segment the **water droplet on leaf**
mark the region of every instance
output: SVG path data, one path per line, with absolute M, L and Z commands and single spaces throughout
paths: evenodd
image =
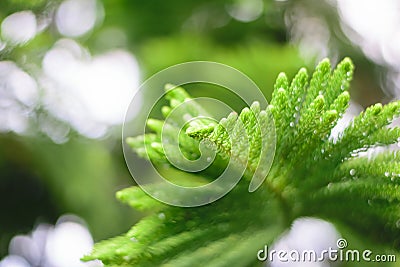
M 165 215 L 164 213 L 159 213 L 158 216 L 159 219 L 164 220 L 166 216 Z

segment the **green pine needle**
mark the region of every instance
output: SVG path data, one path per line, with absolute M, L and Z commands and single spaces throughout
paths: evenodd
M 390 128 L 389 124 L 400 115 L 400 102 L 393 102 L 384 106 L 377 104 L 365 109 L 335 140 L 329 135 L 348 107 L 350 99 L 348 91 L 354 68 L 350 59 L 346 58 L 332 71 L 330 61 L 325 59 L 317 66 L 310 80 L 307 72 L 303 67 L 291 82 L 283 72 L 278 76 L 270 105 L 263 111 L 257 102 L 238 113 L 232 113 L 218 122 L 202 118 L 195 119 L 185 125 L 189 119 L 208 113 L 192 100 L 184 110 L 167 122 L 151 119 L 146 123 L 152 132 L 143 136 L 128 138 L 127 142 L 138 155 L 163 166 L 168 163 L 161 136 L 175 140 L 175 149 L 189 159 L 195 159 L 201 156 L 199 145 L 204 144 L 208 150 L 218 153 L 214 163 L 205 171 L 188 177 L 198 176 L 209 181 L 221 172 L 231 158 L 239 168 L 245 169 L 244 178 L 266 175 L 268 170 L 263 164 L 263 150 L 272 151 L 275 147 L 269 147 L 276 139 L 276 153 L 270 172 L 261 186 L 253 193 L 248 192 L 250 179 L 242 179 L 230 193 L 218 201 L 202 207 L 192 208 L 171 207 L 154 200 L 137 187 L 128 188 L 117 193 L 118 199 L 136 209 L 151 212 L 124 235 L 96 244 L 92 253 L 82 259 L 87 260 L 99 259 L 107 266 L 198 266 L 200 261 L 210 266 L 245 266 L 257 263 L 256 252 L 266 244 L 270 244 L 297 218 L 303 216 L 315 216 L 346 224 L 369 240 L 393 248 L 400 248 L 400 153 L 386 151 L 367 156 L 359 155 L 370 148 L 381 147 L 399 142 L 400 128 Z M 162 108 L 162 114 L 166 117 L 180 104 L 191 99 L 184 89 L 166 85 L 167 95 L 170 105 Z M 276 134 L 272 134 L 271 126 L 276 128 Z M 184 125 L 183 132 L 176 125 Z

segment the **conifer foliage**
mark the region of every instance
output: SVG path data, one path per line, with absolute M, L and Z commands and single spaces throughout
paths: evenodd
M 175 148 L 189 159 L 200 157 L 199 146 L 200 142 L 207 144 L 208 149 L 216 151 L 217 155 L 212 165 L 204 171 L 186 176 L 184 172 L 176 176 L 188 177 L 186 183 L 195 185 L 211 180 L 226 167 L 227 159 L 232 158 L 245 169 L 244 178 L 263 173 L 260 153 L 263 142 L 268 145 L 272 139 L 276 140 L 275 158 L 266 178 L 254 192 L 248 192 L 250 179 L 241 179 L 234 189 L 221 199 L 205 206 L 192 208 L 171 207 L 151 198 L 138 187 L 127 188 L 117 193 L 117 199 L 148 214 L 125 234 L 96 244 L 92 253 L 83 260 L 99 259 L 107 266 L 199 266 L 199 262 L 204 262 L 208 266 L 252 266 L 257 263 L 256 252 L 267 244 L 271 244 L 297 218 L 304 216 L 313 216 L 344 224 L 363 235 L 367 239 L 395 249 L 400 248 L 400 153 L 386 149 L 366 156 L 362 153 L 371 148 L 384 147 L 397 142 L 400 136 L 400 128 L 388 126 L 400 113 L 400 102 L 393 102 L 386 105 L 377 104 L 368 108 L 353 120 L 349 126 L 336 138 L 332 138 L 331 131 L 348 107 L 350 98 L 348 90 L 353 74 L 353 63 L 346 57 L 333 71 L 328 59 L 319 63 L 311 77 L 303 67 L 291 82 L 283 72 L 278 76 L 270 105 L 263 111 L 257 102 L 237 114 L 233 113 L 218 122 L 203 119 L 193 120 L 180 131 L 171 123 L 165 126 L 162 120 L 148 120 L 148 127 L 153 131 L 143 136 L 129 138 L 127 141 L 138 155 L 148 159 L 165 168 L 168 163 L 161 140 L 161 129 L 168 129 L 167 137 L 179 133 L 179 146 Z M 161 108 L 163 115 L 168 116 L 172 109 L 190 98 L 183 88 L 168 86 L 166 96 L 171 106 Z M 206 112 L 196 102 L 191 102 L 176 120 L 185 120 L 183 113 L 195 117 Z M 272 116 L 276 130 L 274 136 L 269 136 L 273 131 L 268 130 Z M 235 132 L 235 126 L 239 122 L 246 131 Z M 241 146 L 247 146 L 247 158 L 243 158 Z M 256 171 L 260 164 L 261 172 Z

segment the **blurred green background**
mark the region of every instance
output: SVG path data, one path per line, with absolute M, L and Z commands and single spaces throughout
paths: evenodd
M 394 0 L 381 1 L 311 0 L 179 0 L 172 1 L 154 0 L 145 1 L 133 0 L 0 0 L 1 37 L 0 47 L 0 259 L 8 254 L 8 246 L 12 236 L 28 233 L 40 223 L 55 224 L 60 215 L 72 213 L 85 220 L 95 241 L 125 232 L 141 215 L 118 203 L 114 197 L 116 191 L 134 184 L 125 165 L 121 145 L 121 129 L 127 104 L 141 82 L 158 71 L 177 63 L 195 60 L 217 61 L 234 67 L 248 75 L 261 88 L 269 100 L 271 95 L 274 81 L 280 71 L 285 71 L 291 78 L 302 65 L 311 70 L 320 59 L 328 56 L 334 64 L 347 55 L 352 58 L 356 66 L 355 78 L 352 84 L 352 113 L 376 102 L 387 102 L 398 97 L 400 85 L 400 4 Z

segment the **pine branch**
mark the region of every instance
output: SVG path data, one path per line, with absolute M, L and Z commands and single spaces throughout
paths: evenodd
M 364 110 L 340 135 L 336 142 L 330 138 L 331 131 L 348 107 L 350 98 L 348 91 L 353 72 L 353 65 L 347 57 L 332 71 L 329 60 L 322 60 L 309 80 L 307 70 L 301 69 L 291 82 L 283 72 L 278 76 L 270 105 L 264 109 L 256 102 L 238 114 L 233 112 L 218 122 L 202 117 L 206 112 L 181 88 L 168 85 L 166 89 L 170 105 L 162 108 L 163 116 L 168 117 L 181 103 L 187 103 L 186 107 L 166 121 L 150 119 L 147 124 L 152 133 L 127 139 L 128 143 L 138 155 L 163 166 L 170 163 L 166 156 L 166 149 L 172 149 L 190 159 L 196 159 L 201 156 L 199 146 L 203 145 L 210 151 L 216 152 L 217 156 L 213 164 L 203 172 L 192 175 L 188 179 L 197 184 L 204 180 L 213 181 L 215 173 L 221 173 L 229 160 L 233 160 L 237 168 L 245 170 L 244 177 L 230 193 L 223 198 L 206 206 L 197 208 L 181 208 L 168 206 L 153 199 L 136 187 L 120 191 L 116 196 L 123 202 L 136 209 L 152 212 L 133 227 L 127 234 L 96 244 L 93 253 L 83 260 L 101 259 L 106 266 L 192 266 L 201 261 L 207 261 L 207 266 L 251 265 L 257 261 L 256 252 L 266 244 L 273 242 L 295 218 L 306 215 L 320 217 L 347 224 L 355 231 L 361 232 L 365 238 L 390 247 L 400 248 L 400 208 L 400 194 L 398 190 L 400 182 L 400 158 L 397 152 L 382 152 L 371 157 L 361 157 L 359 152 L 374 147 L 385 146 L 398 142 L 400 135 L 400 129 L 387 126 L 400 114 L 400 102 L 394 102 L 384 106 L 377 104 Z M 269 173 L 266 159 L 268 152 L 275 151 L 275 140 L 276 144 L 275 157 Z M 249 188 L 258 188 L 254 193 L 249 193 Z M 185 125 L 182 132 L 178 125 Z M 252 177 L 258 178 L 254 185 Z M 169 142 L 162 142 L 166 138 Z

